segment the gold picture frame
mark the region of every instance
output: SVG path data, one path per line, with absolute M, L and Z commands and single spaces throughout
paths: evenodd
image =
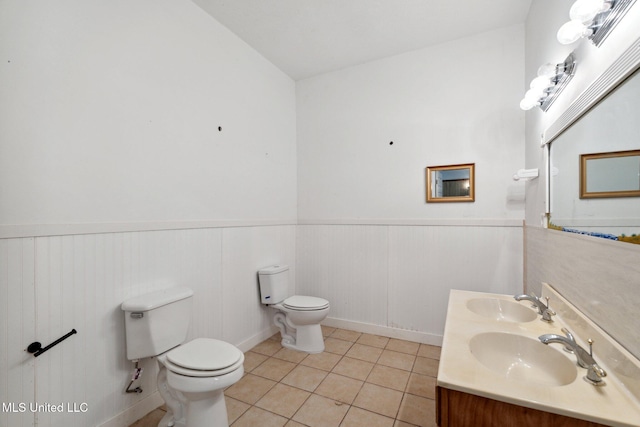
M 426 169 L 426 201 L 429 203 L 456 202 L 475 202 L 475 163 L 468 163 L 462 164 L 439 166 L 428 166 Z
M 580 199 L 601 198 L 640 197 L 640 150 L 627 150 L 625 151 L 585 154 L 580 154 L 580 183 L 579 195 Z

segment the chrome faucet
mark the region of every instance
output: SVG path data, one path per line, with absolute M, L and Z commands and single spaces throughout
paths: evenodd
M 573 336 L 566 328 L 562 328 L 562 332 L 566 334 L 565 336 L 554 334 L 545 334 L 540 336 L 539 339 L 543 344 L 560 343 L 564 345 L 566 349 L 571 349 L 575 355 L 579 366 L 588 370 L 585 379 L 593 385 L 599 385 L 603 384 L 602 380 L 607 374 L 597 363 L 593 357 L 592 352 L 592 346 L 593 342 L 590 338 L 588 341 L 590 348 L 589 353 L 576 342 Z
M 546 304 L 538 297 L 533 294 L 529 295 L 523 294 L 521 295 L 515 295 L 514 298 L 516 301 L 520 301 L 525 300 L 532 302 L 532 306 L 538 308 L 538 314 L 542 315 L 541 321 L 549 322 L 554 322 L 551 316 L 556 314 L 549 306 L 549 298 L 546 298 L 547 304 Z

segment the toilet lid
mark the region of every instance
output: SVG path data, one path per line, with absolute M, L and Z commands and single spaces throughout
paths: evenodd
M 229 343 L 219 340 L 203 338 L 197 338 L 170 351 L 167 355 L 167 360 L 173 364 L 186 369 L 201 371 L 213 371 L 225 369 L 237 363 L 243 355 L 239 349 Z
M 284 300 L 283 305 L 288 308 L 296 310 L 318 310 L 323 309 L 329 306 L 329 302 L 324 299 L 316 297 L 308 296 L 295 295 Z

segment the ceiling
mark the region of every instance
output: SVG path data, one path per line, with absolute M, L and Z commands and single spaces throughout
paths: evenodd
M 297 80 L 417 49 L 524 22 L 530 6 L 531 0 L 353 0 L 192 0 L 199 6 L 251 46 L 293 79 Z

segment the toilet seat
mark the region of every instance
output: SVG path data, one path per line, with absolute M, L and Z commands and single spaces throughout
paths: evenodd
M 295 295 L 285 299 L 282 303 L 283 307 L 291 310 L 300 311 L 311 311 L 322 310 L 329 307 L 329 302 L 325 299 L 316 297 L 308 296 Z
M 186 376 L 197 377 L 211 377 L 223 375 L 238 369 L 244 363 L 244 354 L 234 346 L 226 342 L 214 339 L 202 338 L 197 338 L 166 353 L 164 360 L 167 369 L 177 374 Z

